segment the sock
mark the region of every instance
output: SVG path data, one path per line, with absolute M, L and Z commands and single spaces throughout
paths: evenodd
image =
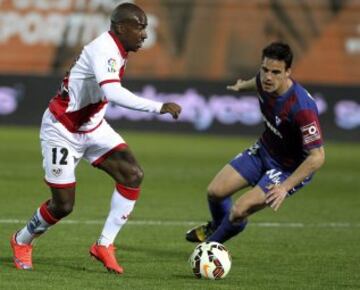
M 40 206 L 36 211 L 32 217 L 28 222 L 24 228 L 17 232 L 15 239 L 18 244 L 31 244 L 34 238 L 44 233 L 51 226 L 58 222 L 59 220 L 53 217 L 49 211 L 47 207 L 48 201 Z
M 225 216 L 229 213 L 232 206 L 232 201 L 231 197 L 228 197 L 222 200 L 214 200 L 209 197 L 208 198 L 208 204 L 212 217 L 212 225 L 216 230 L 221 223 Z
M 215 232 L 206 240 L 209 241 L 213 241 L 221 243 L 223 243 L 231 238 L 244 230 L 247 224 L 247 220 L 239 222 L 232 223 L 229 218 L 230 214 L 229 212 L 224 218 L 222 222 Z
M 140 192 L 140 188 L 132 188 L 119 184 L 117 184 L 112 196 L 110 210 L 99 239 L 98 238 L 97 244 L 102 245 L 107 247 L 111 244 L 113 244 L 116 237 L 122 227 L 127 221 L 129 216 L 133 209 Z

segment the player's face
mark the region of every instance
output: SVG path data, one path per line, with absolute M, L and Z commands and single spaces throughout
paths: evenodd
M 126 51 L 131 51 L 135 52 L 142 47 L 143 42 L 147 37 L 146 29 L 147 25 L 147 18 L 145 14 L 138 14 L 140 15 L 135 15 L 130 19 L 122 23 L 117 27 L 119 34 L 120 39 Z
M 287 84 L 288 79 L 290 75 L 290 69 L 286 69 L 286 65 L 284 61 L 264 57 L 261 64 L 260 73 L 260 78 L 262 87 L 265 92 L 271 93 L 282 94 L 286 90 Z

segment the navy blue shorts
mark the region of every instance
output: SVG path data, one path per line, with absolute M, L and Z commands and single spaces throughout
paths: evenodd
M 293 171 L 285 170 L 277 161 L 272 158 L 264 147 L 260 142 L 256 142 L 253 146 L 239 154 L 229 163 L 238 173 L 248 181 L 250 185 L 254 186 L 258 185 L 266 194 L 269 190 L 269 186 L 281 183 L 291 175 Z M 310 182 L 312 175 L 288 192 L 288 195 L 291 195 L 298 190 Z

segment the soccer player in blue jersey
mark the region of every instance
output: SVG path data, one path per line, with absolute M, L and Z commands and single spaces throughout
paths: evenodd
M 293 55 L 291 49 L 287 44 L 279 42 L 273 42 L 262 50 L 262 60 L 259 73 L 253 78 L 249 80 L 238 80 L 235 85 L 228 86 L 227 88 L 234 91 L 257 90 L 260 108 L 265 125 L 265 129 L 258 141 L 252 146 L 238 155 L 217 174 L 208 187 L 207 192 L 208 203 L 212 218 L 210 222 L 191 229 L 186 234 L 186 240 L 193 242 L 214 241 L 223 243 L 244 230 L 250 215 L 269 206 L 276 212 L 285 199 L 307 184 L 311 179 L 315 171 L 321 167 L 325 159 L 323 144 L 323 139 L 320 127 L 317 108 L 314 100 L 308 92 L 298 83 L 290 77 Z M 249 186 L 253 186 L 241 196 L 232 204 L 231 196 L 236 192 Z

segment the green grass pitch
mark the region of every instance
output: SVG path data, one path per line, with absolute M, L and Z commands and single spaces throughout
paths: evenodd
M 196 224 L 207 220 L 209 216 L 205 196 L 206 186 L 216 172 L 236 154 L 252 144 L 256 139 L 200 135 L 177 135 L 127 132 L 122 133 L 134 152 L 145 171 L 142 194 L 128 223 L 121 232 L 116 241 L 118 259 L 125 269 L 124 275 L 118 276 L 107 273 L 101 264 L 89 258 L 88 248 L 98 237 L 107 213 L 113 188 L 113 181 L 102 172 L 82 161 L 77 170 L 78 185 L 74 212 L 36 241 L 34 249 L 34 271 L 26 272 L 13 269 L 9 239 L 12 233 L 24 225 L 38 205 L 49 197 L 49 190 L 42 180 L 43 176 L 38 130 L 34 128 L 0 127 L 0 289 L 195 289 L 360 289 L 360 177 L 360 144 L 336 143 L 326 142 L 326 163 L 316 176 L 311 184 L 286 201 L 282 208 L 275 214 L 270 208 L 253 216 L 246 231 L 226 244 L 233 257 L 232 269 L 224 280 L 214 281 L 198 280 L 193 276 L 187 260 L 195 246 L 185 241 L 184 236 L 185 231 Z

